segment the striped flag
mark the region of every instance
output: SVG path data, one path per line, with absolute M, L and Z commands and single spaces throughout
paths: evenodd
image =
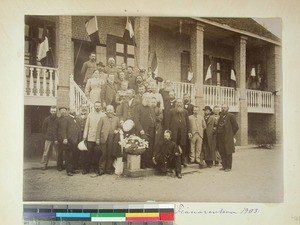
M 128 16 L 127 19 L 124 33 L 123 37 L 126 41 L 128 44 L 132 44 L 132 45 L 136 46 L 136 44 L 135 39 L 133 26 L 130 18 Z
M 85 23 L 85 26 L 88 34 L 90 38 L 92 43 L 94 44 L 92 45 L 100 45 L 100 42 L 98 32 L 98 28 L 97 17 L 95 16 L 93 17 Z
M 158 77 L 158 65 L 156 53 L 155 51 L 154 55 L 151 65 L 152 75 L 153 73 L 154 78 Z
M 39 43 L 37 51 L 37 60 L 40 61 L 47 57 L 47 53 L 48 53 L 50 49 L 49 46 L 49 42 L 47 32 L 47 30 L 44 26 L 42 38 L 40 43 Z
M 206 81 L 212 78 L 211 65 L 208 66 L 210 67 L 208 67 L 206 75 L 205 80 Z
M 253 77 L 257 76 L 256 75 L 256 74 L 254 66 L 251 70 L 251 74 L 249 74 Z
M 232 68 L 231 71 L 230 79 L 234 81 L 234 87 L 236 90 L 237 84 L 237 82 L 235 72 Z

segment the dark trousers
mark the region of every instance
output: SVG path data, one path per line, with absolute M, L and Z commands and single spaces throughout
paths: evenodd
M 149 168 L 153 167 L 153 163 L 152 159 L 153 155 L 153 149 L 155 133 L 155 128 L 153 127 L 154 128 L 149 128 L 148 131 L 144 131 L 150 136 L 146 135 L 145 136 L 141 138 L 143 138 L 147 141 L 149 142 L 148 148 L 146 150 L 141 156 L 141 167 L 143 168 L 147 167 Z
M 161 172 L 166 173 L 168 168 L 172 169 L 175 168 L 175 172 L 178 174 L 179 173 L 181 173 L 181 156 L 176 156 L 176 155 L 168 157 L 168 158 L 165 156 L 159 154 L 156 158 L 158 168 Z
M 187 155 L 187 147 L 186 145 L 182 145 L 180 144 L 181 142 L 181 130 L 179 127 L 177 135 L 176 144 L 182 149 L 181 160 L 181 164 L 182 164 L 186 163 Z
M 63 148 L 65 154 L 65 158 L 66 170 L 67 173 L 72 172 L 74 171 L 73 164 L 73 153 L 77 148 L 77 144 L 67 143 L 69 144 L 62 144 L 62 148 Z
M 79 162 L 80 158 L 81 152 L 76 146 L 76 149 L 74 149 L 73 156 L 73 169 L 75 170 L 79 169 L 80 161 Z
M 57 154 L 57 169 L 63 169 L 63 160 L 64 156 L 63 158 L 64 145 L 61 143 L 59 143 Z
M 98 173 L 99 167 L 100 149 L 96 147 L 96 142 L 88 141 L 87 142 L 87 147 L 88 151 L 84 151 L 82 152 L 83 170 L 86 172 L 90 172 L 88 171 L 92 170 Z
M 217 138 L 219 152 L 222 160 L 222 164 L 225 169 L 231 169 L 232 167 L 232 153 L 227 153 L 226 151 L 226 147 L 225 134 L 221 133 L 218 133 Z
M 107 173 L 114 172 L 114 170 L 113 163 L 114 159 L 112 156 L 112 148 L 113 144 L 114 134 L 109 134 L 107 140 L 105 144 L 100 144 L 100 149 L 102 154 L 99 161 L 99 167 L 100 173 Z

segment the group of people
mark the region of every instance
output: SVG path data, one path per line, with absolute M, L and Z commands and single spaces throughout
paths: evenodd
M 183 99 L 177 98 L 170 80 L 165 80 L 163 88 L 158 89 L 157 82 L 150 73 L 146 76 L 141 75 L 146 72 L 140 69 L 139 74 L 134 74 L 133 68 L 122 64 L 122 71 L 116 70 L 114 58 L 110 58 L 106 67 L 102 63 L 98 63 L 98 68 L 93 71 L 90 77 L 85 72 L 86 87 L 86 95 L 90 98 L 95 109 L 88 114 L 88 106 L 83 104 L 77 116 L 74 109 L 59 108 L 61 117 L 57 117 L 56 107 L 50 107 L 50 116 L 46 118 L 43 124 L 43 129 L 46 141 L 42 161 L 44 165 L 43 169 L 47 169 L 49 154 L 53 147 L 57 152 L 57 170 L 63 170 L 63 151 L 65 155 L 65 166 L 68 177 L 72 175 L 82 168 L 82 174 L 93 172 L 99 175 L 108 174 L 114 174 L 114 169 L 113 163 L 116 158 L 122 156 L 126 163 L 126 158 L 119 145 L 120 135 L 129 135 L 134 134 L 148 141 L 149 145 L 145 152 L 141 156 L 141 169 L 152 168 L 158 168 L 164 175 L 174 169 L 177 177 L 182 179 L 181 168 L 193 163 L 199 164 L 199 168 L 210 167 L 214 165 L 222 164 L 221 170 L 230 171 L 232 166 L 232 154 L 234 150 L 234 136 L 239 128 L 234 115 L 228 112 L 227 104 L 222 105 L 222 111 L 218 105 L 211 109 L 209 105 L 202 108 L 192 104 L 188 93 L 184 94 Z M 87 151 L 78 151 L 77 144 L 84 140 L 87 144 Z M 129 120 L 133 121 L 134 126 L 129 130 L 124 131 L 124 123 Z M 89 68 L 85 64 L 82 68 Z M 201 117 L 201 110 L 205 112 Z M 96 81 L 100 83 L 95 85 Z

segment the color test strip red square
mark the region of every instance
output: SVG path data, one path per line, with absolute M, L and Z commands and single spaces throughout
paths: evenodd
M 160 212 L 160 220 L 163 221 L 174 221 L 174 212 Z

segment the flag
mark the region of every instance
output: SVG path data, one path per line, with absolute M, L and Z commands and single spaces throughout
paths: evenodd
M 129 45 L 130 44 L 136 46 L 136 44 L 135 39 L 133 26 L 131 21 L 129 17 L 127 17 L 127 19 L 124 33 L 123 37 Z
M 151 65 L 152 74 L 154 75 L 154 78 L 158 77 L 158 65 L 156 53 L 155 51 L 154 55 Z
M 256 74 L 254 66 L 251 70 L 251 74 L 249 74 L 253 77 L 257 76 L 256 75 Z
M 94 44 L 92 45 L 100 45 L 100 42 L 98 32 L 98 28 L 97 17 L 95 16 L 93 17 L 85 23 L 85 26 L 88 34 L 90 38 L 92 43 Z
M 208 66 L 210 67 L 208 67 L 205 79 L 206 82 L 207 80 L 212 78 L 211 67 L 211 65 Z
M 234 87 L 236 90 L 237 84 L 237 82 L 235 72 L 232 68 L 231 71 L 230 79 L 234 81 Z
M 193 73 L 194 72 L 190 71 L 189 70 L 187 80 L 190 82 L 193 78 Z
M 49 47 L 49 42 L 47 32 L 47 30 L 44 26 L 43 33 L 41 41 L 38 46 L 37 53 L 37 60 L 40 61 L 47 57 L 47 53 L 48 53 L 50 48 Z
M 54 65 L 54 58 L 50 45 L 49 36 L 48 31 L 46 27 L 44 27 L 41 41 L 40 42 L 37 49 L 37 60 L 40 62 L 42 66 L 49 67 L 53 67 Z

